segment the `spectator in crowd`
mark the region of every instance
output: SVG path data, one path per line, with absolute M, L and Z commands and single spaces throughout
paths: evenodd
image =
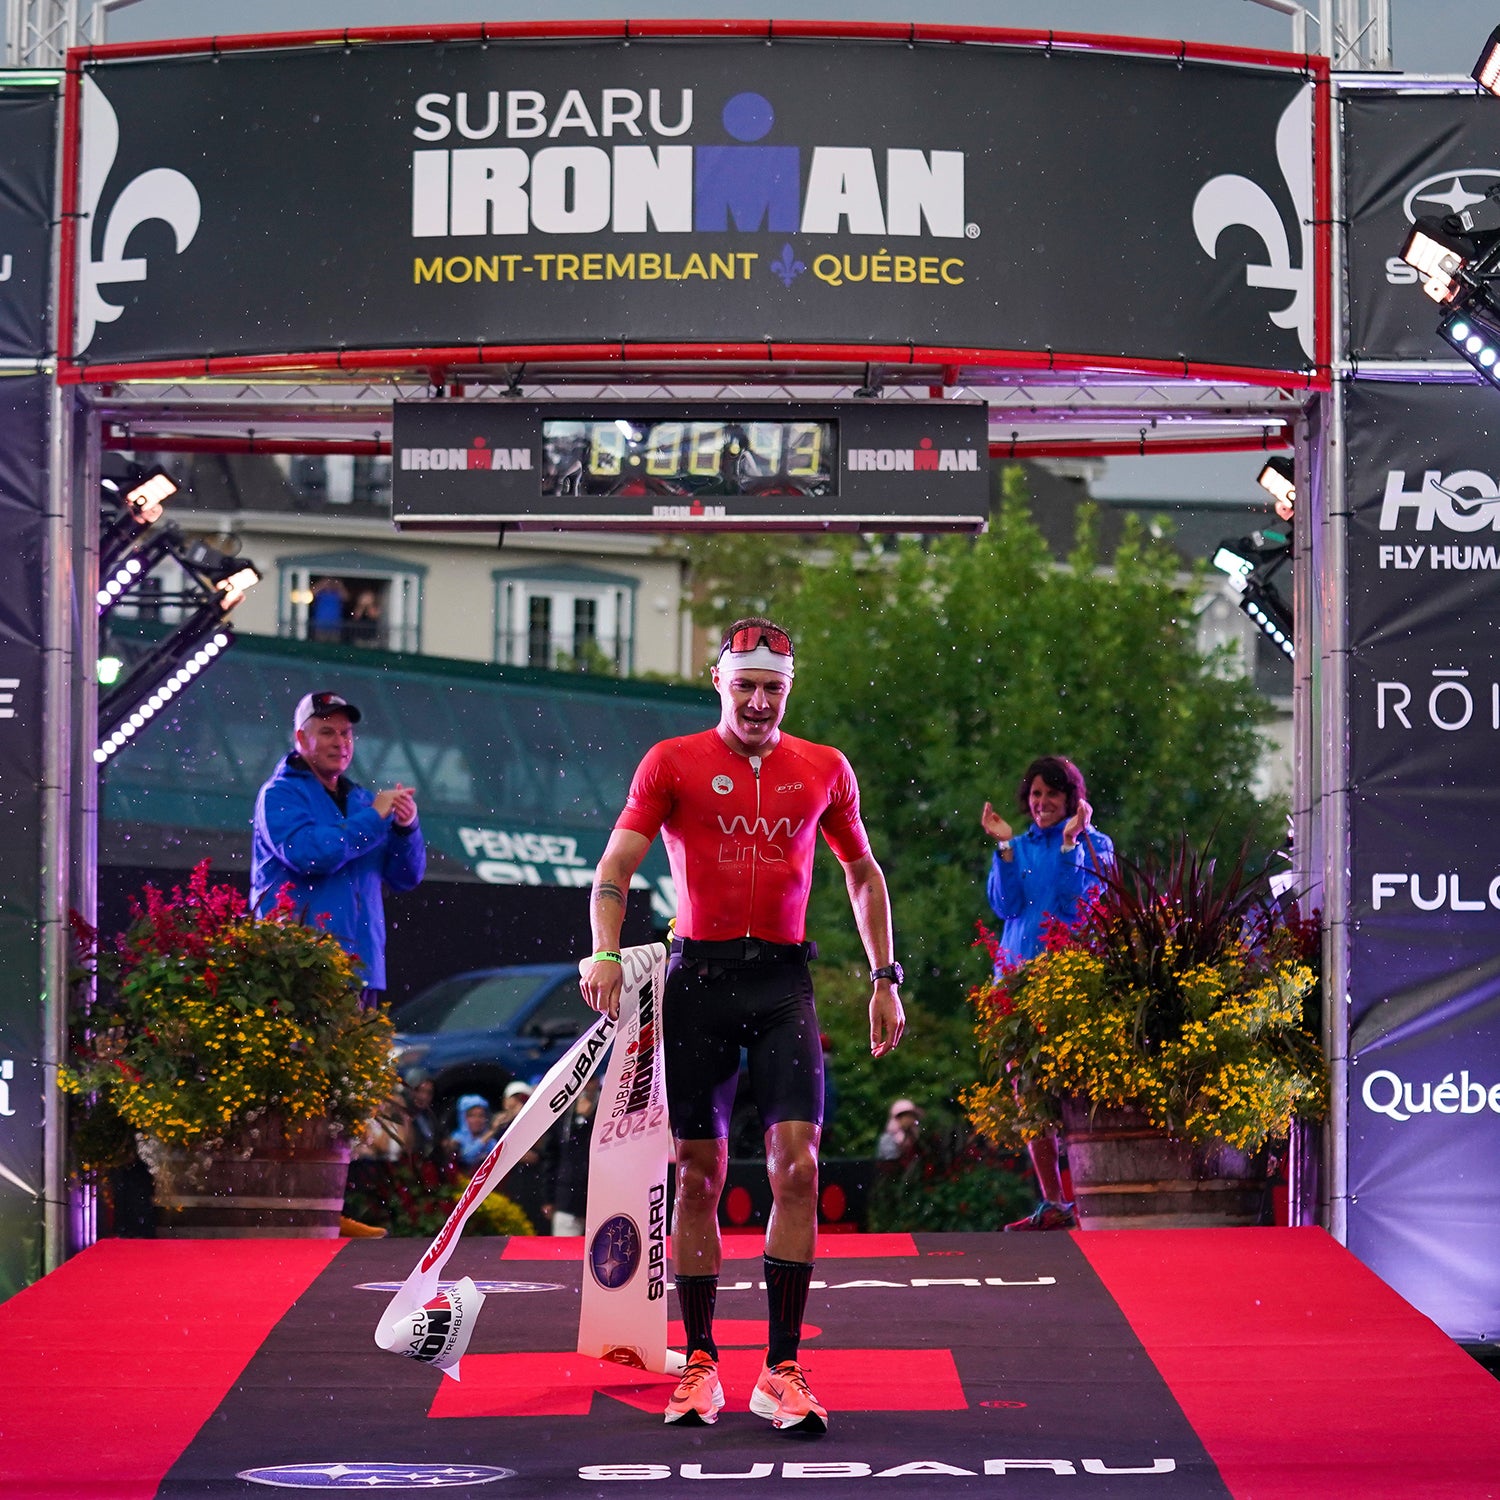
M 406 1149 L 408 1157 L 415 1160 L 434 1160 L 439 1154 L 440 1137 L 439 1124 L 433 1107 L 434 1091 L 432 1080 L 418 1074 L 407 1081 L 405 1094 L 408 1123 Z
M 1075 765 L 1064 757 L 1048 755 L 1032 760 L 1021 779 L 1016 797 L 1020 810 L 1031 817 L 1031 825 L 1019 835 L 988 801 L 981 814 L 982 829 L 996 844 L 986 889 L 990 905 L 1003 924 L 996 961 L 996 975 L 1035 956 L 1042 951 L 1044 928 L 1049 919 L 1069 925 L 1102 888 L 1115 863 L 1113 841 L 1093 827 L 1084 777 Z M 1063 1191 L 1057 1136 L 1045 1135 L 1028 1144 L 1042 1199 L 1032 1214 L 1005 1226 L 1007 1230 L 1048 1230 L 1076 1228 L 1076 1216 Z
M 294 747 L 257 794 L 253 825 L 251 902 L 260 916 L 271 910 L 285 884 L 305 921 L 328 930 L 360 963 L 365 1005 L 378 1005 L 386 986 L 383 885 L 402 891 L 414 889 L 425 873 L 425 851 L 413 789 L 400 784 L 373 794 L 346 776 L 354 754 L 354 726 L 362 719 L 359 709 L 333 691 L 305 694 L 294 710 Z
M 910 1099 L 900 1098 L 892 1103 L 883 1132 L 877 1141 L 876 1158 L 882 1161 L 903 1161 L 915 1151 L 923 1112 Z
M 468 1094 L 458 1100 L 458 1125 L 447 1144 L 454 1153 L 461 1169 L 471 1173 L 482 1163 L 503 1131 L 501 1119 L 498 1115 L 492 1118 L 489 1103 L 482 1095 Z
M 539 1233 L 546 1233 L 550 1215 L 545 1204 L 550 1194 L 549 1172 L 544 1162 L 541 1142 L 524 1153 L 508 1172 L 504 1180 L 503 1190 L 523 1211 Z M 501 1108 L 496 1120 L 497 1135 L 503 1136 L 532 1095 L 533 1086 L 517 1078 L 506 1085 Z
M 347 596 L 343 583 L 337 577 L 322 577 L 314 584 L 309 609 L 309 638 L 316 642 L 337 643 L 344 639 L 344 625 Z
M 349 619 L 349 638 L 353 644 L 375 646 L 381 644 L 381 605 L 374 589 L 367 588 L 362 590 L 355 598 Z
M 601 1082 L 595 1074 L 575 1098 L 573 1109 L 555 1128 L 555 1151 L 552 1162 L 551 1213 L 551 1231 L 553 1235 L 582 1235 L 585 1231 L 591 1139 Z

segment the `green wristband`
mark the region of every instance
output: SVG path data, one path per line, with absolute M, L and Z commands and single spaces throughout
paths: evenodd
M 622 957 L 620 953 L 601 949 L 593 954 L 592 961 L 597 962 L 611 962 L 617 964 L 622 964 Z

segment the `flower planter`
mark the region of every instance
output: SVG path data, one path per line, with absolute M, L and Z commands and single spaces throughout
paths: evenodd
M 154 1176 L 158 1236 L 176 1238 L 305 1237 L 337 1238 L 351 1154 L 347 1143 L 333 1135 L 326 1121 L 315 1120 L 287 1133 L 274 1124 L 255 1133 L 258 1138 L 217 1151 L 165 1148 L 156 1143 L 142 1143 Z
M 1252 1156 L 1222 1144 L 1204 1145 L 1170 1139 L 1137 1110 L 1094 1107 L 1085 1099 L 1065 1099 L 1062 1105 L 1064 1133 L 1079 1225 L 1083 1229 L 1124 1229 L 1252 1226 L 1261 1222 L 1267 1201 L 1268 1183 L 1264 1152 Z

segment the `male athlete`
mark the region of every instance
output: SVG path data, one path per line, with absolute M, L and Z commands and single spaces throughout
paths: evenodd
M 717 728 L 655 744 L 641 763 L 596 875 L 591 908 L 595 952 L 581 986 L 594 1009 L 617 1016 L 622 982 L 618 945 L 629 883 L 656 833 L 661 830 L 676 887 L 678 912 L 662 1007 L 667 1097 L 675 1148 L 674 1272 L 687 1341 L 687 1368 L 665 1411 L 667 1423 L 712 1424 L 724 1403 L 712 1326 L 721 1256 L 717 1212 L 727 1173 L 727 1135 L 743 1046 L 763 1126 L 773 1200 L 764 1262 L 769 1308 L 769 1349 L 749 1408 L 785 1432 L 814 1436 L 827 1430 L 828 1412 L 813 1396 L 797 1357 L 816 1244 L 817 1156 L 823 1108 L 823 1060 L 808 961 L 817 951 L 803 936 L 817 834 L 821 833 L 842 863 L 855 920 L 872 968 L 871 1051 L 878 1058 L 899 1044 L 904 1028 L 887 888 L 862 826 L 855 775 L 840 751 L 783 734 L 780 727 L 794 675 L 793 646 L 786 632 L 764 618 L 740 620 L 726 632 L 711 676 L 722 706 Z

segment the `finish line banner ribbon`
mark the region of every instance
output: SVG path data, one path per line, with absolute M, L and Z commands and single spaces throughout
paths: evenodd
M 683 1358 L 667 1350 L 666 1287 L 667 1178 L 669 1139 L 664 1077 L 661 1001 L 665 975 L 665 949 L 654 944 L 624 951 L 624 990 L 617 1031 L 596 1110 L 591 1142 L 578 1353 L 660 1373 L 681 1373 Z
M 440 1277 L 470 1216 L 516 1164 L 566 1112 L 598 1065 L 616 1031 L 628 1026 L 638 1035 L 641 986 L 649 985 L 654 1013 L 664 975 L 665 949 L 655 944 L 623 950 L 625 980 L 619 1024 L 602 1015 L 552 1067 L 472 1177 L 457 1205 L 415 1268 L 384 1311 L 374 1338 L 381 1349 L 434 1365 L 451 1378 L 460 1379 L 459 1364 L 485 1299 L 469 1277 L 444 1285 Z

